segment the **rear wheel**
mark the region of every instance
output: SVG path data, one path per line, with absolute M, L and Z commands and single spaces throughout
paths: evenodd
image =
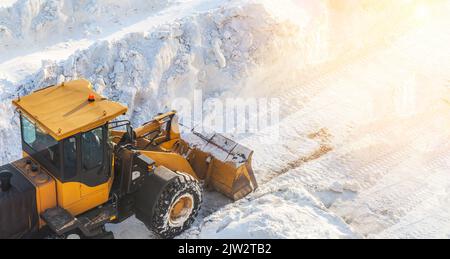
M 181 233 L 192 225 L 199 211 L 202 200 L 202 190 L 197 180 L 187 174 L 179 173 L 179 176 L 164 189 L 160 197 L 156 206 L 151 229 L 163 238 L 173 238 Z

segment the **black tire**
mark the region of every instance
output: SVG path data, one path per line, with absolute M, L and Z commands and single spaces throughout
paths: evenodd
M 192 226 L 200 209 L 202 200 L 202 189 L 198 181 L 188 174 L 179 173 L 179 176 L 164 189 L 157 203 L 152 220 L 152 226 L 148 226 L 151 230 L 163 238 L 171 239 L 182 233 L 184 231 Z M 193 200 L 192 210 L 187 217 L 177 224 L 173 224 L 170 219 L 171 215 L 170 214 L 171 209 L 178 200 L 184 197 L 188 197 Z

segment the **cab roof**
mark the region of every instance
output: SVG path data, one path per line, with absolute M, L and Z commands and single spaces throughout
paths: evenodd
M 21 112 L 58 141 L 82 132 L 85 132 L 102 125 L 127 112 L 127 107 L 115 102 L 106 99 L 98 94 L 93 90 L 90 82 L 83 79 L 67 82 L 60 85 L 52 86 L 36 91 L 29 95 L 13 100 L 13 103 Z M 91 94 L 96 100 L 90 103 L 89 98 Z

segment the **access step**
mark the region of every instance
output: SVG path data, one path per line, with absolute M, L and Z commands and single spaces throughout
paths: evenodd
M 80 226 L 80 222 L 74 217 L 65 209 L 58 207 L 46 210 L 45 212 L 41 214 L 42 219 L 44 220 L 50 229 L 58 235 L 62 235 L 76 229 Z

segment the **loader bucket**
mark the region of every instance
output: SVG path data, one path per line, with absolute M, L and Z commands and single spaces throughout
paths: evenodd
M 255 190 L 258 186 L 251 166 L 253 151 L 220 134 L 203 135 L 194 131 L 188 140 L 184 140 L 186 149 L 183 152 L 186 157 L 199 178 L 205 181 L 206 185 L 219 192 L 236 201 L 244 197 Z

